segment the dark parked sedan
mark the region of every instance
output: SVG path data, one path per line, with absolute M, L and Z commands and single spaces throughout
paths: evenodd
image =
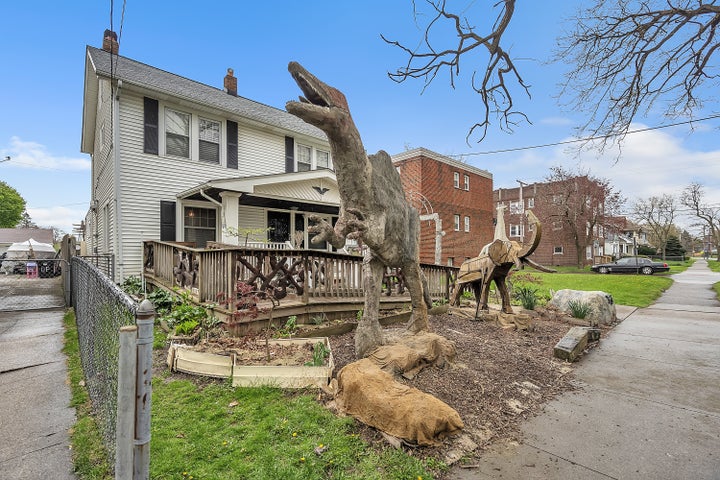
M 668 272 L 670 268 L 667 263 L 653 262 L 651 259 L 643 257 L 625 257 L 611 263 L 600 264 L 591 266 L 592 271 L 603 274 L 614 273 L 641 273 L 647 275 L 651 275 L 657 272 Z

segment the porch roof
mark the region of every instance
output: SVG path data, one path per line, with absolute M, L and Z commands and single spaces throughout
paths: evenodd
M 223 193 L 236 193 L 240 198 L 240 203 L 278 208 L 288 208 L 292 206 L 297 206 L 306 211 L 324 211 L 336 213 L 339 207 L 340 200 L 335 173 L 328 169 L 319 169 L 310 171 L 242 177 L 235 177 L 209 180 L 177 195 L 178 200 L 208 200 L 208 197 L 217 202 L 221 202 Z

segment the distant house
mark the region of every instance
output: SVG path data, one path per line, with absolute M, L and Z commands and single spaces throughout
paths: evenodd
M 610 255 L 614 258 L 620 258 L 624 256 L 636 255 L 638 246 L 649 246 L 646 230 L 642 226 L 632 222 L 625 217 L 615 217 L 613 220 L 613 226 L 607 229 L 605 241 L 605 254 Z
M 605 255 L 605 240 L 607 219 L 603 218 L 598 222 L 598 217 L 592 217 L 592 213 L 602 209 L 604 199 L 593 195 L 597 190 L 593 181 L 584 175 L 566 181 L 526 184 L 521 184 L 517 187 L 496 189 L 493 194 L 495 205 L 507 205 L 504 221 L 508 228 L 508 238 L 522 243 L 529 235 L 529 230 L 532 226 L 528 224 L 525 214 L 526 210 L 532 210 L 539 220 L 542 228 L 542 237 L 539 245 L 533 254 L 533 259 L 540 264 L 551 266 L 576 265 L 579 257 L 584 264 L 593 263 L 594 258 Z M 564 198 L 572 196 L 567 192 L 576 192 L 573 203 L 564 205 L 569 208 L 568 217 L 577 227 L 573 228 L 559 213 L 566 208 L 557 208 L 563 206 Z M 577 250 L 574 233 L 578 233 L 578 240 L 581 250 Z
M 332 222 L 339 212 L 339 196 L 328 142 L 325 133 L 282 110 L 238 96 L 237 79 L 229 68 L 221 90 L 118 55 L 119 48 L 114 32 L 106 31 L 102 49 L 86 46 L 81 151 L 91 155 L 91 206 L 85 218 L 87 254 L 108 254 L 114 257 L 115 282 L 141 273 L 143 240 L 178 241 L 204 248 L 209 241 L 239 244 L 237 232 L 254 230 L 253 241 L 299 244 L 305 248 L 331 248 L 308 244 L 308 215 L 317 214 Z
M 24 242 L 32 238 L 41 243 L 46 243 L 51 245 L 54 243 L 53 230 L 44 228 L 0 228 L 0 254 L 5 253 L 12 243 Z
M 494 207 L 492 200 L 493 183 L 492 175 L 488 172 L 423 148 L 417 148 L 392 156 L 393 161 L 399 172 L 407 198 L 418 209 L 421 217 L 420 261 L 424 263 L 434 263 L 459 266 L 464 260 L 477 256 L 484 245 L 492 241 L 494 229 L 493 225 Z

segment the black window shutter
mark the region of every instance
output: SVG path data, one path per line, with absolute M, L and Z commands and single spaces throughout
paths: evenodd
M 237 122 L 227 120 L 227 142 L 226 146 L 227 156 L 227 168 L 238 169 L 238 126 Z
M 158 133 L 159 109 L 158 100 L 146 97 L 144 97 L 144 152 L 157 155 L 159 153 L 158 148 Z
M 160 241 L 176 241 L 176 231 L 175 227 L 176 217 L 176 202 L 166 201 L 160 201 Z
M 294 172 L 294 137 L 285 136 L 285 172 L 287 173 Z

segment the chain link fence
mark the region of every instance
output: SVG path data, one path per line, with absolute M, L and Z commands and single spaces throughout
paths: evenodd
M 92 402 L 93 412 L 102 434 L 107 451 L 110 465 L 115 465 L 117 404 L 118 390 L 118 363 L 120 346 L 119 333 L 120 327 L 135 324 L 138 305 L 93 264 L 86 260 L 78 257 L 73 257 L 71 261 L 71 277 L 72 299 L 77 324 L 81 361 L 85 376 L 86 387 Z

